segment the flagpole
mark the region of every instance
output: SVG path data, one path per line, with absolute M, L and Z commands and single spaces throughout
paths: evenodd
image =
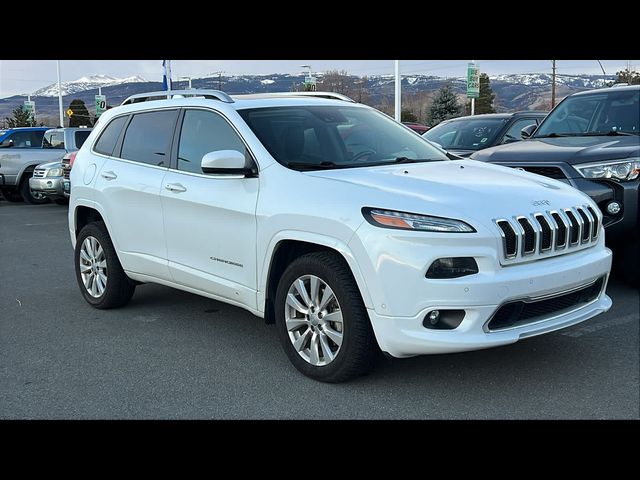
M 172 84 L 171 77 L 171 60 L 167 60 L 167 86 L 168 88 L 167 99 L 170 99 L 171 97 Z

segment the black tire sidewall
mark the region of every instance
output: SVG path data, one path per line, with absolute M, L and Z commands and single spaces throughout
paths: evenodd
M 48 203 L 51 200 L 45 196 L 44 198 L 40 199 L 35 198 L 31 193 L 31 190 L 29 184 L 29 180 L 32 176 L 32 172 L 30 173 L 26 173 L 24 174 L 19 187 L 21 198 L 27 203 L 34 205 L 39 205 Z
M 105 225 L 101 222 L 95 222 L 89 224 L 82 228 L 76 240 L 76 245 L 74 253 L 74 264 L 78 285 L 85 300 L 91 305 L 99 309 L 110 308 L 124 304 L 132 297 L 135 285 L 125 274 L 120 263 Z M 84 241 L 89 236 L 96 238 L 104 251 L 107 264 L 107 284 L 105 290 L 101 296 L 96 298 L 90 295 L 85 288 L 80 272 L 80 264 L 79 260 L 81 248 Z
M 353 291 L 358 289 L 345 261 L 341 272 L 337 272 L 312 254 L 307 254 L 294 261 L 285 271 L 280 279 L 275 298 L 276 329 L 282 346 L 293 365 L 303 374 L 318 380 L 331 382 L 339 376 L 351 359 L 353 344 L 357 339 L 355 335 L 355 322 L 369 321 L 365 306 L 358 291 L 355 296 Z M 303 359 L 295 349 L 289 337 L 285 321 L 285 303 L 289 288 L 296 279 L 304 275 L 315 275 L 324 281 L 332 290 L 335 294 L 343 314 L 343 341 L 336 358 L 326 366 L 313 366 Z M 350 283 L 345 285 L 345 280 L 350 277 Z M 365 328 L 371 328 L 369 323 Z

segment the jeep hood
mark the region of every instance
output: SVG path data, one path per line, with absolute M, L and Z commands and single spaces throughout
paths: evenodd
M 499 162 L 513 164 L 535 162 L 565 162 L 569 164 L 575 164 L 620 159 L 640 155 L 640 137 L 635 135 L 615 137 L 606 136 L 586 137 L 566 137 L 537 139 L 535 138 L 514 143 L 485 149 L 477 152 L 473 155 L 473 159 L 488 162 Z
M 505 167 L 465 159 L 465 160 L 430 162 L 389 166 L 367 167 L 304 172 L 310 176 L 363 187 L 352 193 L 354 197 L 360 199 L 363 206 L 402 210 L 410 212 L 449 216 L 453 218 L 475 218 L 486 224 L 487 219 L 516 215 L 557 208 L 563 208 L 584 204 L 593 204 L 589 197 L 566 184 L 534 174 Z M 331 187 L 327 186 L 326 192 L 330 195 Z

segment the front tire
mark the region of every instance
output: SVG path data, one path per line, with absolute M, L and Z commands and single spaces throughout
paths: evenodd
M 316 252 L 303 255 L 292 262 L 286 269 L 279 281 L 275 301 L 276 327 L 281 344 L 291 362 L 301 373 L 317 380 L 334 383 L 348 380 L 367 373 L 373 368 L 378 349 L 367 312 L 356 283 L 346 262 L 337 254 L 329 252 Z
M 21 181 L 19 189 L 22 199 L 27 203 L 34 205 L 39 205 L 48 203 L 50 200 L 47 196 L 42 193 L 35 192 L 31 190 L 29 183 L 29 179 L 32 175 L 32 173 L 25 173 Z
M 77 281 L 84 299 L 91 305 L 99 309 L 107 309 L 120 307 L 128 303 L 135 291 L 135 283 L 129 279 L 122 268 L 104 222 L 96 222 L 89 224 L 82 228 L 77 238 L 74 258 Z

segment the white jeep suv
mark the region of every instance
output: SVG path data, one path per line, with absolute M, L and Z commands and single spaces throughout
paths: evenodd
M 404 126 L 376 110 L 339 95 L 320 92 L 230 96 L 222 92 L 189 90 L 136 95 L 105 113 L 78 154 L 71 175 L 69 225 L 78 283 L 85 300 L 96 308 L 114 308 L 128 303 L 137 284 L 149 282 L 170 286 L 244 308 L 276 326 L 284 350 L 296 368 L 310 377 L 334 383 L 369 371 L 379 349 L 394 357 L 464 351 L 503 345 L 579 323 L 610 309 L 612 302 L 605 293 L 612 253 L 605 247 L 601 212 L 589 197 L 566 184 L 534 174 L 447 155 Z

